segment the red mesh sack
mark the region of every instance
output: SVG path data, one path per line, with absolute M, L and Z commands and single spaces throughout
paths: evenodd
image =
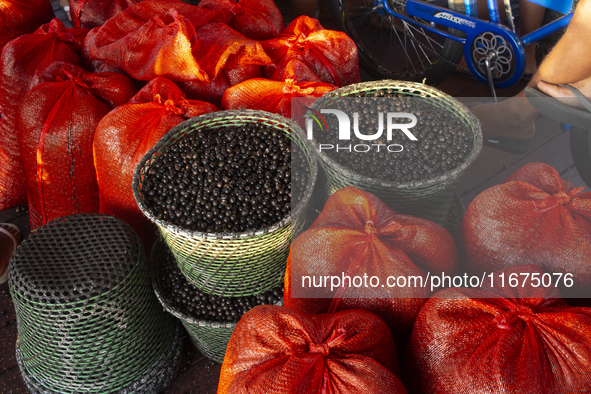
M 292 79 L 297 82 L 310 82 L 315 81 L 320 82 L 320 79 L 318 77 L 305 63 L 298 59 L 291 59 L 285 63 L 284 63 L 282 67 L 275 67 L 273 74 L 270 77 L 271 80 L 280 81 L 284 81 L 290 79 Z
M 321 315 L 308 315 L 277 306 L 256 306 L 241 318 L 233 332 L 222 366 L 217 394 L 273 393 L 278 394 L 296 393 L 317 394 L 358 393 L 390 394 L 407 393 L 398 376 L 398 365 L 395 345 L 386 325 L 374 314 L 360 310 Z
M 32 33 L 41 25 L 50 22 L 54 15 L 53 9 L 49 0 L 34 0 L 22 1 L 16 0 L 4 0 L 0 5 L 0 50 L 9 42 L 13 39 L 25 34 Z
M 215 10 L 227 10 L 231 16 L 228 25 L 247 37 L 256 40 L 264 40 L 273 38 L 279 34 L 284 27 L 284 23 L 281 13 L 275 4 L 273 0 L 203 0 L 199 3 L 199 7 Z
M 130 6 L 140 2 L 142 0 L 70 0 L 70 4 L 72 23 L 75 27 L 93 28 L 104 24 L 108 20 L 120 12 L 126 9 Z
M 17 128 L 24 170 L 26 175 L 31 229 L 34 229 L 54 219 L 75 213 L 98 212 L 99 206 L 99 197 L 92 152 L 92 142 L 97 124 L 111 109 L 127 102 L 135 92 L 133 82 L 123 74 L 113 73 L 91 74 L 74 65 L 62 62 L 57 62 L 48 68 L 42 82 L 30 91 L 24 98 L 17 116 Z
M 260 78 L 255 78 L 243 82 L 229 88 L 225 92 L 222 98 L 221 105 L 222 110 L 248 109 L 261 110 L 276 113 L 288 118 L 292 116 L 291 111 L 292 103 L 290 99 L 300 97 L 320 97 L 327 92 L 334 90 L 336 86 L 320 82 L 297 82 L 291 79 L 284 81 L 276 81 Z
M 200 81 L 182 82 L 178 84 L 189 98 L 204 100 L 219 106 L 224 92 L 229 87 L 251 78 L 260 77 L 260 66 L 271 64 L 270 59 L 259 42 L 247 38 L 226 25 L 219 23 L 212 23 L 196 29 L 200 51 L 195 54 L 197 62 L 202 66 L 211 81 Z
M 379 285 L 386 285 L 388 277 L 410 276 L 426 278 L 426 274 L 437 275 L 443 272 L 447 275 L 455 274 L 457 267 L 457 253 L 453 238 L 445 229 L 430 221 L 405 215 L 398 215 L 372 194 L 352 187 L 346 187 L 333 194 L 312 226 L 293 241 L 285 279 L 284 305 L 305 313 L 322 313 L 350 309 L 365 309 L 377 314 L 387 323 L 399 347 L 403 345 L 406 340 L 425 297 L 429 296 L 429 287 L 415 286 L 390 288 Z M 367 277 L 377 276 L 379 280 L 378 286 L 356 287 L 348 284 L 333 291 L 327 288 L 302 288 L 302 277 L 344 276 L 350 277 L 367 275 Z
M 209 102 L 219 107 L 224 93 L 228 88 L 239 83 L 249 79 L 261 77 L 261 71 L 260 66 L 256 65 L 250 66 L 243 66 L 230 69 L 223 69 L 213 81 L 209 82 L 201 82 L 197 81 L 189 82 L 176 82 L 181 88 L 188 98 L 202 100 Z
M 575 283 L 582 288 L 587 288 L 591 283 L 591 204 L 591 192 L 583 193 L 583 188 L 573 188 L 570 182 L 561 179 L 558 173 L 551 166 L 541 163 L 530 163 L 517 170 L 505 183 L 489 188 L 476 197 L 469 206 L 463 219 L 460 235 L 462 248 L 470 271 L 476 274 L 486 271 L 490 272 L 516 265 L 534 263 L 547 272 L 569 272 L 574 275 Z
M 148 81 L 160 76 L 179 81 L 190 81 L 195 80 L 206 81 L 210 80 L 204 69 L 196 62 L 195 55 L 201 51 L 195 33 L 195 29 L 211 22 L 225 22 L 227 18 L 225 13 L 197 7 L 174 0 L 147 0 L 131 6 L 107 21 L 103 26 L 95 28 L 90 32 L 84 44 L 85 50 L 89 57 L 88 61 L 101 60 L 122 70 L 135 79 Z
M 31 34 L 24 35 L 15 39 L 5 46 L 0 57 L 0 116 L 0 158 L 0 210 L 26 203 L 27 195 L 15 124 L 16 113 L 23 98 L 28 91 L 39 83 L 47 68 L 56 61 L 64 61 L 75 64 L 80 64 L 78 53 L 88 29 L 67 29 L 59 19 L 54 19 L 49 23 L 44 25 Z
M 305 64 L 319 77 L 321 81 L 341 87 L 342 86 L 360 82 L 359 63 L 356 44 L 345 33 L 324 29 L 317 20 L 306 16 L 301 16 L 296 19 L 276 38 L 261 42 L 267 53 L 279 69 L 284 68 L 290 60 L 297 59 Z M 270 76 L 275 72 L 275 68 L 271 66 L 264 76 Z
M 488 278 L 482 290 L 452 288 L 440 291 L 424 304 L 415 323 L 404 360 L 404 374 L 409 391 L 417 393 L 460 394 L 517 393 L 591 393 L 591 335 L 591 308 L 571 307 L 560 297 L 556 288 L 533 287 L 530 282 L 526 286 L 510 287 L 501 288 L 498 281 L 491 290 Z M 510 268 L 497 272 L 496 277 L 504 272 L 506 278 L 512 273 L 544 273 L 538 267 L 531 265 Z
M 147 249 L 155 242 L 156 227 L 142 214 L 135 201 L 132 189 L 132 179 L 135 168 L 143 156 L 173 127 L 185 120 L 205 113 L 218 111 L 214 105 L 201 101 L 187 100 L 178 87 L 172 82 L 163 78 L 157 78 L 146 85 L 127 104 L 117 107 L 102 119 L 96 129 L 93 148 L 100 199 L 100 212 L 114 216 L 127 222 L 137 232 Z

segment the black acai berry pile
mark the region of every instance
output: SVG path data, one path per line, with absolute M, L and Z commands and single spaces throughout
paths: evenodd
M 331 149 L 322 151 L 340 164 L 356 173 L 376 179 L 399 182 L 406 182 L 430 179 L 444 174 L 457 167 L 467 159 L 473 147 L 474 134 L 451 113 L 454 108 L 438 108 L 428 99 L 398 95 L 394 90 L 386 89 L 373 92 L 361 92 L 356 96 L 364 99 L 350 97 L 329 106 L 329 108 L 340 109 L 349 115 L 351 122 L 351 141 L 338 141 L 338 125 L 336 116 L 324 115 L 330 133 L 315 132 L 315 139 L 321 144 L 347 145 L 366 144 L 383 144 L 379 149 L 374 145 L 368 153 Z M 409 130 L 419 141 L 411 141 L 399 130 L 395 130 L 390 141 L 386 139 L 387 112 L 400 112 L 414 114 L 417 118 L 417 125 Z M 372 141 L 365 141 L 357 138 L 353 132 L 353 112 L 359 112 L 359 131 L 365 135 L 375 134 L 378 129 L 378 112 L 384 112 L 384 131 L 380 139 Z M 387 152 L 385 147 L 391 144 L 400 144 L 404 149 L 400 152 Z M 410 121 L 402 118 L 395 123 L 406 123 Z M 396 146 L 390 150 L 400 150 Z M 385 96 L 392 99 L 384 100 Z M 373 96 L 376 99 L 366 99 Z
M 263 229 L 271 226 L 290 214 L 292 199 L 292 181 L 295 191 L 304 191 L 309 175 L 306 169 L 292 170 L 292 143 L 285 133 L 261 124 L 195 131 L 168 147 L 151 166 L 142 186 L 147 206 L 156 217 L 186 229 L 204 232 L 240 232 Z M 302 152 L 297 148 L 293 153 L 295 162 L 304 163 Z M 303 193 L 294 193 L 293 203 L 297 204 Z
M 171 253 L 167 250 L 161 257 L 160 266 L 160 283 L 163 294 L 173 307 L 185 314 L 198 319 L 220 322 L 237 322 L 243 314 L 255 306 L 266 304 L 280 305 L 282 301 L 283 288 L 279 287 L 262 294 L 245 297 L 221 297 L 205 294 L 189 283 L 178 267 Z

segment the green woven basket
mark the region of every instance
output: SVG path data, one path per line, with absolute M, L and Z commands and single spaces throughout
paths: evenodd
M 345 186 L 352 186 L 370 192 L 379 198 L 397 213 L 415 216 L 433 221 L 444 226 L 457 188 L 464 172 L 478 156 L 482 148 L 482 135 L 479 122 L 471 112 L 462 104 L 450 96 L 436 89 L 420 83 L 390 80 L 382 80 L 351 85 L 329 92 L 315 102 L 312 108 L 316 110 L 328 107 L 337 102 L 342 98 L 355 95 L 361 92 L 368 93 L 379 91 L 387 91 L 404 96 L 429 98 L 430 103 L 434 106 L 447 110 L 463 124 L 473 135 L 473 145 L 470 155 L 462 164 L 443 175 L 431 179 L 408 182 L 396 182 L 374 179 L 355 173 L 339 164 L 323 152 L 317 152 L 321 169 L 318 183 L 323 182 L 325 186 L 324 193 L 329 196 Z M 315 147 L 319 144 L 314 141 Z
M 174 307 L 168 298 L 164 295 L 161 285 L 159 271 L 160 265 L 168 256 L 169 250 L 165 243 L 162 239 L 158 239 L 154 245 L 150 258 L 150 270 L 154 292 L 165 310 L 180 320 L 187 331 L 192 341 L 202 354 L 203 354 L 213 361 L 218 363 L 222 363 L 224 359 L 227 347 L 236 324 L 237 323 L 219 322 L 214 322 L 196 319 L 183 313 Z
M 34 231 L 18 248 L 10 262 L 9 284 L 16 311 L 18 334 L 16 349 L 17 360 L 26 384 L 33 393 L 151 393 L 159 391 L 168 385 L 180 367 L 181 355 L 182 329 L 178 323 L 163 311 L 152 291 L 147 263 L 140 240 L 129 226 L 116 218 L 101 215 L 81 214 L 58 219 Z
M 243 111 L 224 111 L 203 115 L 184 122 L 169 131 L 143 158 L 136 168 L 133 180 L 133 189 L 136 202 L 144 214 L 158 226 L 167 244 L 173 252 L 181 271 L 194 286 L 209 294 L 228 297 L 244 296 L 262 293 L 279 285 L 283 280 L 291 239 L 292 229 L 303 227 L 305 220 L 304 213 L 311 196 L 317 174 L 317 164 L 315 155 L 301 128 L 293 122 L 283 117 L 263 111 L 241 110 Z M 142 182 L 161 153 L 185 136 L 197 131 L 230 126 L 241 126 L 254 123 L 263 124 L 287 134 L 292 141 L 305 153 L 310 176 L 303 196 L 298 205 L 292 208 L 291 214 L 269 228 L 241 233 L 205 233 L 187 230 L 155 217 L 145 204 L 142 188 Z

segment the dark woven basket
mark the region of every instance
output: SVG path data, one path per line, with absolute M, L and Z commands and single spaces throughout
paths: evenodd
M 79 214 L 55 220 L 33 231 L 15 252 L 10 263 L 9 284 L 17 315 L 18 339 L 16 345 L 17 360 L 27 387 L 34 393 L 149 393 L 158 392 L 168 385 L 179 369 L 181 360 L 182 327 L 163 311 L 152 291 L 147 263 L 140 240 L 128 225 L 114 217 L 90 214 Z
M 279 285 L 283 280 L 291 239 L 292 229 L 303 227 L 305 223 L 305 209 L 310 199 L 317 175 L 317 163 L 310 144 L 305 138 L 303 130 L 295 123 L 283 117 L 263 111 L 241 110 L 243 111 L 224 111 L 204 115 L 185 121 L 172 129 L 146 154 L 136 168 L 133 180 L 133 189 L 136 202 L 144 214 L 158 226 L 167 244 L 173 252 L 181 271 L 194 286 L 207 293 L 219 296 L 234 297 L 262 293 Z M 291 214 L 269 228 L 241 233 L 205 233 L 187 230 L 155 217 L 145 204 L 142 189 L 142 183 L 152 164 L 157 161 L 160 154 L 185 136 L 197 131 L 230 126 L 240 126 L 253 123 L 263 124 L 287 134 L 291 140 L 299 146 L 305 154 L 310 175 L 304 195 L 297 206 L 293 207 Z
M 150 270 L 154 291 L 158 299 L 166 311 L 179 319 L 189 334 L 192 341 L 202 354 L 206 356 L 211 360 L 218 363 L 222 363 L 224 359 L 227 346 L 229 342 L 236 323 L 218 322 L 199 320 L 185 314 L 174 307 L 171 302 L 163 293 L 161 286 L 159 271 L 160 264 L 168 258 L 170 251 L 163 240 L 159 238 L 154 245 L 150 258 Z
M 433 221 L 443 226 L 446 226 L 446 219 L 463 173 L 478 156 L 482 148 L 483 140 L 479 122 L 471 112 L 460 102 L 436 89 L 420 83 L 390 80 L 384 80 L 351 85 L 335 90 L 326 94 L 314 103 L 313 109 L 318 110 L 324 107 L 328 107 L 342 98 L 355 95 L 361 92 L 367 93 L 385 90 L 404 96 L 428 98 L 432 105 L 446 110 L 460 121 L 474 136 L 472 149 L 468 158 L 456 168 L 449 171 L 445 174 L 426 180 L 406 182 L 397 182 L 374 179 L 355 173 L 339 164 L 325 153 L 318 152 L 319 161 L 324 179 L 319 178 L 319 182 L 325 182 L 325 194 L 329 195 L 346 186 L 353 186 L 371 193 L 379 198 L 397 213 L 415 216 Z

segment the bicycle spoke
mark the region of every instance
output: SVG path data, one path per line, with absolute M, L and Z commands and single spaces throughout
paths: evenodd
M 430 65 L 433 64 L 430 59 L 428 55 L 426 54 L 421 46 L 419 46 L 420 49 L 425 58 L 429 63 Z M 409 34 L 414 37 L 414 35 L 410 29 L 408 29 Z M 414 42 L 415 41 L 411 41 L 413 42 L 413 47 L 415 47 Z M 409 23 L 405 23 L 405 28 L 408 24 Z M 419 59 L 420 61 L 420 57 L 419 55 Z M 416 52 L 416 47 L 415 50 Z M 422 65 L 422 62 L 421 63 Z
M 426 22 L 421 19 L 409 17 L 417 24 L 388 13 L 387 9 L 375 7 L 375 2 L 371 0 L 364 2 L 343 0 L 331 3 L 342 13 L 345 30 L 357 44 L 362 65 L 374 75 L 400 79 L 419 80 L 427 77 L 432 84 L 442 80 L 453 68 L 451 63 L 437 60 L 441 58 L 449 59 L 453 62 L 459 62 L 462 54 L 462 45 L 424 28 L 420 24 Z M 405 0 L 395 1 L 394 8 L 395 12 L 405 16 Z M 447 6 L 447 0 L 427 0 L 427 2 Z M 437 76 L 440 71 L 442 76 Z

